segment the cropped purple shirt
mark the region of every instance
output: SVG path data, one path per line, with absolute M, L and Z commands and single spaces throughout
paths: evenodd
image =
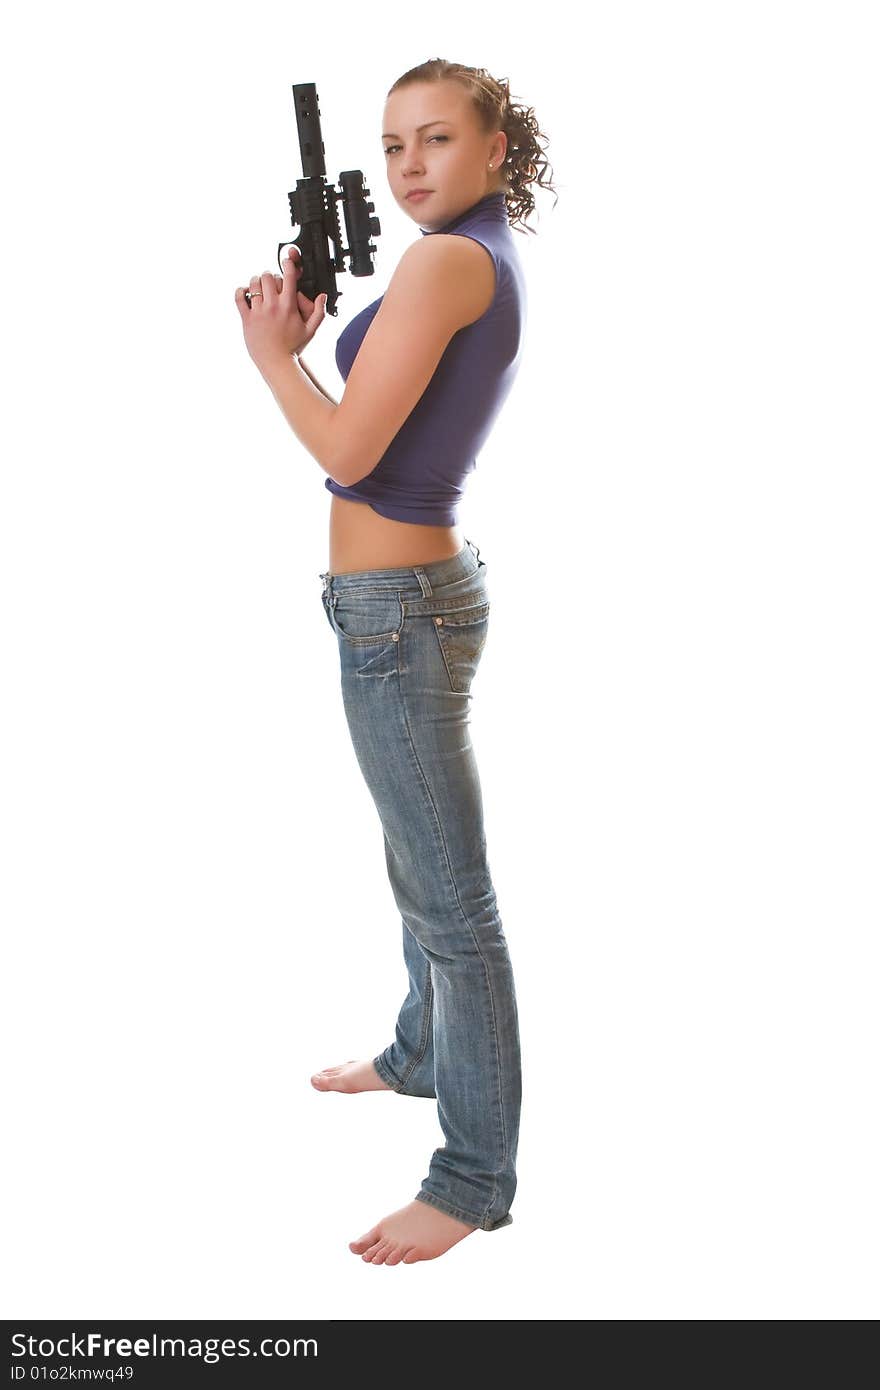
M 524 275 L 507 216 L 504 192 L 489 194 L 441 228 L 421 235 L 453 234 L 468 236 L 482 244 L 492 256 L 496 272 L 495 292 L 491 304 L 478 320 L 458 330 L 451 338 L 426 389 L 373 470 L 349 488 L 328 477 L 324 486 L 334 494 L 368 504 L 379 514 L 397 520 L 428 525 L 455 526 L 466 479 L 513 384 L 521 360 L 527 307 Z M 336 362 L 343 379 L 347 378 L 364 337 L 383 300 L 384 295 L 360 311 L 341 332 L 336 343 Z

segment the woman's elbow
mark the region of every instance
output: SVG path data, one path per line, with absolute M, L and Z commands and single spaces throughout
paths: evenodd
M 341 486 L 350 487 L 355 485 L 374 470 L 381 457 L 381 452 L 372 458 L 365 449 L 363 441 L 353 440 L 334 452 L 333 465 L 331 475 Z

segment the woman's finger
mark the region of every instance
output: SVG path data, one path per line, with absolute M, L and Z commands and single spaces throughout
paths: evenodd
M 282 283 L 290 288 L 291 295 L 296 291 L 296 287 L 302 274 L 302 268 L 292 256 L 288 256 L 283 263 L 284 274 Z

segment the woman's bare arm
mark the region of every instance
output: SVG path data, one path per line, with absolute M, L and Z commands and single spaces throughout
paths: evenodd
M 298 355 L 280 354 L 257 365 L 300 443 L 336 482 L 349 487 L 372 471 L 424 393 L 452 336 L 488 308 L 496 274 L 486 250 L 471 238 L 453 235 L 435 235 L 411 244 L 403 254 L 351 367 L 342 401 L 338 403 L 317 383 Z
M 306 375 L 315 387 L 331 404 L 335 405 L 339 404 L 323 387 L 308 368 L 302 357 L 302 353 L 298 353 L 296 358 Z M 279 294 L 282 291 L 284 284 L 283 278 L 276 274 L 274 277 Z M 304 296 L 307 305 L 311 304 L 314 308 L 314 302 L 309 300 Z M 296 277 L 299 278 L 299 270 Z
M 303 359 L 302 354 L 298 354 L 298 361 L 303 370 L 312 383 L 328 401 L 335 405 L 340 404 L 326 390 L 318 381 L 309 369 Z

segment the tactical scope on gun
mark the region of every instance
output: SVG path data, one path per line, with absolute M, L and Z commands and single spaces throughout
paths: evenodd
M 360 170 L 342 171 L 339 176 L 340 192 L 327 183 L 317 90 L 314 83 L 292 84 L 303 174 L 288 196 L 292 223 L 301 229 L 294 241 L 278 243 L 278 268 L 283 273 L 280 253 L 284 246 L 296 245 L 299 250 L 302 273 L 296 288 L 312 302 L 326 292 L 326 313 L 336 316 L 339 293 L 336 287 L 336 272 L 345 271 L 345 256 L 350 257 L 350 270 L 355 277 L 374 274 L 372 258 L 377 248 L 369 239 L 382 231 L 372 202 L 365 201 L 369 193 Z M 342 200 L 348 243 L 347 250 L 343 245 L 336 203 Z M 328 242 L 332 242 L 333 254 L 328 251 Z M 247 290 L 245 296 L 250 306 L 250 295 Z

